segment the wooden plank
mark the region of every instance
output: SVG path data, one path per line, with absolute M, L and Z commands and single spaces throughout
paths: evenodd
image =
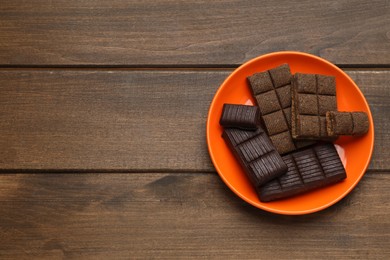
M 179 1 L 165 0 L 157 1 L 99 0 L 89 1 L 67 0 L 55 1 L 47 0 L 33 1 L 16 0 L 3 2 L 0 8 L 0 65 L 108 65 L 131 66 L 156 66 L 240 64 L 262 54 L 282 50 L 294 50 L 308 52 L 325 58 L 336 64 L 374 64 L 389 65 L 390 58 L 389 23 L 390 6 L 387 0 L 341 2 L 328 0 L 319 3 L 308 0 L 302 1 L 298 4 L 291 1 L 272 2 L 256 1 Z
M 140 174 L 9 174 L 0 176 L 0 227 L 1 233 L 0 258 L 81 258 L 154 258 L 175 259 L 179 258 L 280 259 L 354 258 L 375 259 L 388 259 L 390 255 L 390 210 L 388 202 L 390 174 L 386 173 L 366 174 L 356 188 L 344 199 L 330 208 L 310 215 L 294 217 L 276 215 L 254 208 L 240 199 L 227 188 L 216 174 Z
M 215 92 L 230 71 L 209 70 L 201 71 L 179 71 L 77 70 L 1 70 L 0 78 L 0 170 L 25 169 L 136 171 L 214 171 L 207 149 L 205 130 L 208 108 Z M 370 169 L 389 169 L 390 161 L 390 142 L 388 116 L 390 112 L 389 91 L 390 71 L 349 71 L 350 76 L 355 79 L 370 103 L 375 122 L 376 137 L 376 146 Z
M 178 169 L 189 170 L 202 169 L 213 170 L 206 147 L 205 124 L 209 104 L 216 89 L 226 76 L 227 72 L 149 71 L 41 71 L 28 70 L 24 71 L 0 71 L 1 106 L 0 129 L 0 169 L 68 169 L 139 170 Z
M 390 165 L 390 153 L 389 149 L 390 145 L 390 125 L 389 121 L 390 107 L 390 71 L 349 71 L 348 74 L 357 84 L 363 93 L 370 107 L 373 116 L 374 122 L 375 139 L 373 156 L 369 168 L 374 169 L 389 169 Z

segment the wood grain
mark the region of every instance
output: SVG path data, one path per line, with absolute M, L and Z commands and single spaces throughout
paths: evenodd
M 359 64 L 364 66 L 368 64 L 389 65 L 390 57 L 390 6 L 388 0 L 362 1 L 323 1 L 319 3 L 307 0 L 294 4 L 289 1 L 241 1 L 237 0 L 223 1 L 180 1 L 164 0 L 160 1 L 96 0 L 90 1 L 68 0 L 53 1 L 49 0 L 29 1 L 16 0 L 3 2 L 0 8 L 0 64 L 4 66 L 14 65 L 65 66 L 113 65 L 118 66 L 164 66 L 203 65 L 216 66 L 230 64 L 239 64 L 262 54 L 282 50 L 294 50 L 308 52 L 325 58 L 336 64 Z
M 374 120 L 375 140 L 374 146 L 373 159 L 369 167 L 373 169 L 390 169 L 390 154 L 389 150 L 390 144 L 390 125 L 389 121 L 390 117 L 390 71 L 351 71 L 347 73 L 357 84 L 363 93 L 369 105 Z
M 386 173 L 366 174 L 356 188 L 344 199 L 330 208 L 310 215 L 294 217 L 276 215 L 254 208 L 240 199 L 227 188 L 216 174 L 142 174 L 9 174 L 0 176 L 0 258 L 7 258 L 90 258 L 159 258 L 170 259 L 174 258 L 285 259 L 343 258 L 386 259 L 390 258 L 390 210 L 388 202 L 390 174 Z
M 189 258 L 250 259 L 390 259 L 390 209 L 389 205 L 390 157 L 390 87 L 390 3 L 386 0 L 362 1 L 300 1 L 298 5 L 288 1 L 210 1 L 60 0 L 14 1 L 0 3 L 0 259 L 57 259 L 66 258 L 99 259 L 185 259 Z M 209 105 L 218 87 L 236 66 L 258 55 L 281 50 L 295 50 L 314 54 L 346 68 L 347 72 L 362 90 L 370 106 L 375 121 L 375 147 L 369 170 L 351 193 L 335 205 L 318 213 L 296 217 L 275 215 L 250 206 L 230 191 L 215 172 L 207 151 L 205 127 Z
M 1 70 L 0 75 L 0 160 L 0 169 L 7 170 L 27 169 L 98 171 L 209 171 L 214 171 L 207 149 L 205 127 L 209 105 L 218 87 L 230 72 L 217 70 L 145 71 L 111 70 Z M 385 70 L 377 71 L 373 70 L 363 71 L 358 70 L 348 72 L 361 88 L 371 107 L 375 123 L 375 150 L 370 169 L 389 169 L 390 161 L 390 142 L 388 118 L 390 111 L 390 95 L 389 91 L 390 71 Z

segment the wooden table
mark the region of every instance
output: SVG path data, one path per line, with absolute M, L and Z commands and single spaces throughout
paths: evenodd
M 300 5 L 287 1 L 194 1 L 136 1 L 114 0 L 29 1 L 15 0 L 0 4 L 0 258 L 91 258 L 229 258 L 233 259 L 264 258 L 335 258 L 390 259 L 390 136 L 389 132 L 390 96 L 390 4 L 388 0 L 368 1 L 300 1 Z M 215 171 L 208 154 L 205 135 L 205 125 L 209 105 L 218 87 L 236 67 L 254 57 L 279 50 L 294 50 L 310 53 L 327 59 L 346 71 L 361 89 L 370 105 L 375 123 L 375 149 L 369 168 L 358 186 L 339 203 L 318 213 L 296 217 L 271 214 L 253 207 L 240 199 L 226 187 Z

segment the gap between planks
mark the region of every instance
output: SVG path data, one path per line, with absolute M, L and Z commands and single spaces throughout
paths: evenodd
M 195 174 L 197 175 L 202 174 L 206 175 L 211 174 L 217 174 L 217 171 L 213 170 L 203 170 L 181 169 L 0 169 L 0 175 L 11 174 L 65 174 L 101 174 Z M 389 170 L 379 169 L 367 169 L 365 173 L 385 173 Z
M 218 173 L 214 170 L 204 170 L 182 169 L 0 169 L 0 174 L 39 174 L 43 173 L 64 174 L 75 174 L 73 173 L 82 174 L 89 174 L 93 173 L 102 174 L 108 173 L 106 174 L 135 174 L 139 173 L 146 174 L 214 174 Z M 381 169 L 377 171 L 382 171 Z
M 163 71 L 175 71 L 179 70 L 188 71 L 203 71 L 214 70 L 218 71 L 233 70 L 238 68 L 242 64 L 225 64 L 211 65 L 207 64 L 193 65 L 149 65 L 123 65 L 81 65 L 44 65 L 40 66 L 32 65 L 4 65 L 0 64 L 0 70 L 45 70 L 84 70 L 88 71 L 92 70 L 103 71 L 109 70 L 126 71 L 154 71 L 158 70 Z M 390 64 L 365 64 L 364 66 L 356 64 L 344 64 L 342 65 L 334 64 L 341 69 L 348 71 L 370 70 L 373 71 L 390 71 Z

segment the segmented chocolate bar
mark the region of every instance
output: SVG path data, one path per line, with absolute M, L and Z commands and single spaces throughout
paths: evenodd
M 347 112 L 331 111 L 327 111 L 326 114 L 326 120 L 327 132 L 329 136 L 351 135 L 353 136 L 362 135 L 368 132 L 369 128 L 369 122 L 367 114 L 364 112 Z
M 220 119 L 220 125 L 224 127 L 232 127 L 249 130 L 256 130 L 260 123 L 260 119 L 259 108 L 256 106 L 243 105 L 235 104 L 224 104 L 221 118 Z
M 333 111 L 337 110 L 336 95 L 336 88 L 335 77 L 316 74 L 309 74 L 297 73 L 293 76 L 292 83 L 292 138 L 297 139 L 326 140 L 331 141 L 335 139 L 334 137 L 328 135 L 326 127 L 326 120 L 325 116 L 327 111 Z
M 238 160 L 247 176 L 254 187 L 257 187 L 287 172 L 287 166 L 284 162 L 279 154 L 275 149 L 267 135 L 260 126 L 256 131 L 251 131 L 234 128 L 225 128 L 222 135 L 233 153 Z
M 265 184 L 257 189 L 258 194 L 261 201 L 266 202 L 289 197 L 313 190 L 318 188 L 338 182 L 346 178 L 346 172 L 337 152 L 337 151 L 332 143 L 325 143 L 323 144 L 318 144 L 300 151 L 296 151 L 290 154 L 283 156 L 284 161 L 288 167 L 287 173 Z
M 265 127 L 270 138 L 276 149 L 280 154 L 284 154 L 313 143 L 314 142 L 300 141 L 294 141 L 291 132 L 291 80 L 292 76 L 288 64 L 284 64 L 280 66 L 267 71 L 256 73 L 248 77 L 249 85 L 252 93 L 256 100 L 256 102 L 260 109 L 260 113 Z

